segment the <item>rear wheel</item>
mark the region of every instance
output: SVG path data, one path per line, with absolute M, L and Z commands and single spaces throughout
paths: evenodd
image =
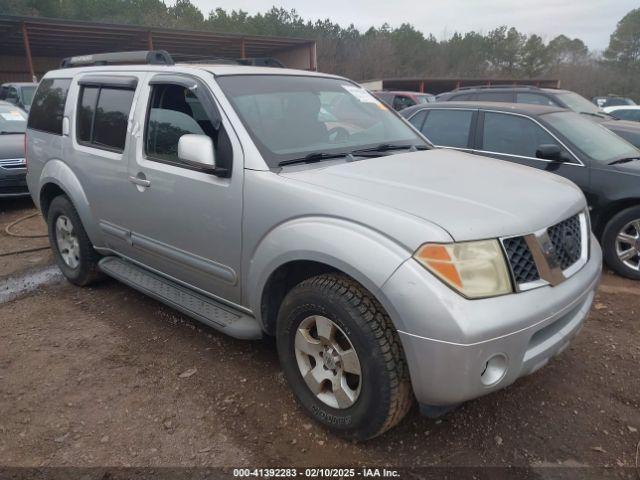
M 304 281 L 292 289 L 285 298 L 278 314 L 277 343 L 280 360 L 285 376 L 298 400 L 310 416 L 333 431 L 346 437 L 363 440 L 377 436 L 399 423 L 414 402 L 406 364 L 398 336 L 387 314 L 373 296 L 358 284 L 344 275 L 323 274 Z
M 66 196 L 57 196 L 51 203 L 47 217 L 49 240 L 57 263 L 63 274 L 71 283 L 81 286 L 87 285 L 101 277 L 98 265 L 100 256 L 94 249 L 89 239 L 78 215 L 74 207 Z
M 625 277 L 637 280 L 640 280 L 640 206 L 629 208 L 618 213 L 608 222 L 603 233 L 602 239 L 602 243 L 606 264 L 617 273 Z

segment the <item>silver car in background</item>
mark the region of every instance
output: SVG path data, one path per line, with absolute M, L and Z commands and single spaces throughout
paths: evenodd
M 0 100 L 0 198 L 7 197 L 27 196 L 29 194 L 26 182 L 25 143 L 25 134 L 27 123 L 27 114 L 12 104 Z
M 70 282 L 85 286 L 104 272 L 231 336 L 248 339 L 275 336 L 284 375 L 306 413 L 338 434 L 361 440 L 377 436 L 400 422 L 416 399 L 425 414 L 439 414 L 462 402 L 500 389 L 537 370 L 564 349 L 581 328 L 590 308 L 601 271 L 601 251 L 590 230 L 584 195 L 571 181 L 525 167 L 447 150 L 435 149 L 405 121 L 355 83 L 333 75 L 294 70 L 222 65 L 175 65 L 163 52 L 146 52 L 137 65 L 117 66 L 118 55 L 85 56 L 65 62 L 70 68 L 49 72 L 41 82 L 32 109 L 28 128 L 29 189 L 46 219 L 57 263 Z

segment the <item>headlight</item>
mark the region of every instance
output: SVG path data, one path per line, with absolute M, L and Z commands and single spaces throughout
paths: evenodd
M 497 240 L 485 240 L 480 241 L 445 244 L 424 244 L 414 253 L 414 258 L 445 283 L 466 297 L 471 298 L 479 298 L 495 296 L 513 292 L 505 257 Z

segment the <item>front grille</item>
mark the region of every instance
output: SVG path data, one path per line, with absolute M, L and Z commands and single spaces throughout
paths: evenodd
M 517 291 L 523 291 L 543 285 L 557 285 L 576 272 L 586 261 L 585 251 L 588 245 L 583 238 L 583 230 L 588 226 L 585 214 L 577 214 L 542 231 L 521 236 L 506 238 L 501 239 Z
M 541 279 L 532 254 L 523 237 L 513 237 L 502 240 L 511 268 L 516 284 L 521 284 L 535 281 Z
M 572 217 L 548 228 L 547 232 L 556 252 L 556 258 L 562 270 L 566 269 L 572 265 L 580 259 L 582 251 L 582 239 L 579 215 L 576 215 Z

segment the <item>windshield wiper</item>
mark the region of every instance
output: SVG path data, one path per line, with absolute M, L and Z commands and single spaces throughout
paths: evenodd
M 383 143 L 371 148 L 359 149 L 350 152 L 354 155 L 359 155 L 371 153 L 380 153 L 389 151 L 400 150 L 409 150 L 413 151 L 420 150 L 425 150 L 429 148 L 425 145 L 396 145 Z
M 630 157 L 628 158 L 624 158 L 612 161 L 613 162 L 608 163 L 608 165 L 612 165 L 628 163 L 634 161 L 640 160 L 640 157 Z
M 351 156 L 351 153 L 347 152 L 345 153 L 336 153 L 316 152 L 307 155 L 303 157 L 287 160 L 282 161 L 278 163 L 278 166 L 283 166 L 302 163 L 312 163 L 319 162 L 324 160 L 347 157 Z

